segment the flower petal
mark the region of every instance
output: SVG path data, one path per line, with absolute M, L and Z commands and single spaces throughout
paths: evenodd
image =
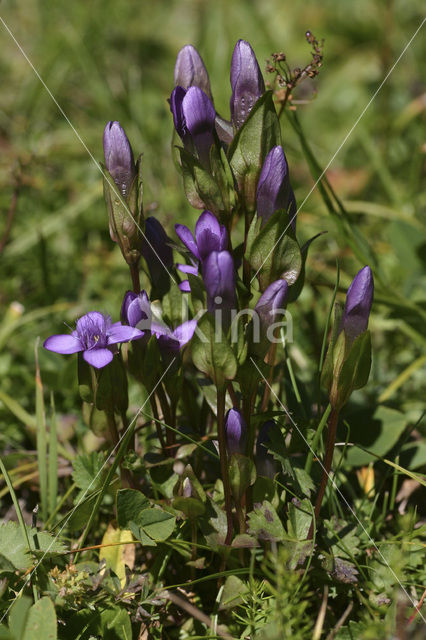
M 103 368 L 112 361 L 113 357 L 113 353 L 109 349 L 105 348 L 92 348 L 94 349 L 84 351 L 83 356 L 84 360 L 89 364 L 98 369 Z
M 190 284 L 188 280 L 185 280 L 178 284 L 180 290 L 184 293 L 188 293 L 191 292 Z
M 184 264 L 177 264 L 177 269 L 183 273 L 188 273 L 197 276 L 198 274 L 198 267 L 196 266 Z
M 198 259 L 200 258 L 197 246 L 192 233 L 189 228 L 184 225 L 180 224 L 175 224 L 175 231 L 179 238 L 190 252 Z
M 174 338 L 179 341 L 181 347 L 188 343 L 191 339 L 195 331 L 197 325 L 197 321 L 195 318 L 184 323 L 176 328 L 173 333 Z
M 46 339 L 43 346 L 48 350 L 58 353 L 63 354 L 70 354 L 78 352 L 83 350 L 80 340 L 76 337 L 72 335 L 66 334 L 61 334 L 57 335 L 53 335 Z
M 140 338 L 144 335 L 140 330 L 129 326 L 121 325 L 119 326 L 113 326 L 109 328 L 108 335 L 108 345 L 125 342 L 136 339 Z

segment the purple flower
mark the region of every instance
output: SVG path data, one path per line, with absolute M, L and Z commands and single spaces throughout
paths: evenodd
M 256 304 L 255 309 L 259 317 L 261 329 L 265 332 L 270 325 L 274 323 L 276 314 L 285 304 L 288 292 L 288 285 L 287 281 L 283 279 L 279 279 L 269 285 Z
M 276 464 L 272 454 L 267 451 L 270 440 L 271 432 L 277 429 L 277 425 L 273 420 L 269 420 L 262 425 L 259 432 L 256 443 L 256 466 L 258 475 L 264 476 L 273 479 L 276 472 Z
M 128 139 L 123 129 L 118 121 L 111 121 L 107 123 L 104 131 L 103 140 L 105 163 L 107 169 L 124 198 L 128 196 L 132 183 L 136 176 L 136 169 L 132 149 Z
M 166 274 L 168 277 L 167 269 L 173 268 L 173 253 L 172 249 L 169 245 L 169 239 L 161 223 L 155 217 L 148 217 L 145 222 L 145 237 L 142 241 L 141 253 L 147 264 L 153 284 L 158 280 L 163 280 Z
M 235 308 L 236 302 L 235 279 L 235 271 L 232 255 L 227 251 L 212 251 L 203 264 L 203 278 L 207 294 L 207 305 L 208 311 L 213 312 L 217 309 L 231 310 Z
M 228 454 L 231 455 L 234 453 L 244 455 L 245 453 L 247 437 L 247 429 L 246 424 L 242 415 L 238 409 L 233 408 L 227 412 L 225 420 L 225 429 L 226 443 Z
M 199 88 L 213 101 L 211 91 L 209 77 L 203 61 L 197 49 L 191 45 L 185 45 L 179 52 L 176 61 L 174 72 L 174 82 L 175 86 L 179 86 L 185 89 L 195 86 Z
M 257 209 L 257 215 L 262 218 L 264 224 L 278 210 L 283 209 L 288 210 L 290 203 L 295 202 L 293 193 L 290 184 L 288 166 L 284 152 L 281 146 L 277 146 L 272 148 L 266 157 L 260 175 L 257 187 L 256 197 Z
M 151 323 L 151 332 L 156 336 L 160 350 L 163 354 L 172 353 L 176 353 L 191 340 L 196 328 L 197 322 L 196 318 L 182 323 L 172 331 L 170 328 L 163 324 L 155 321 Z
M 76 329 L 70 334 L 53 335 L 44 342 L 44 347 L 51 351 L 62 354 L 70 354 L 83 351 L 83 357 L 86 362 L 96 368 L 102 368 L 111 362 L 113 358 L 112 346 L 118 343 L 127 342 L 142 337 L 143 333 L 138 329 L 127 326 L 123 326 L 120 322 L 112 323 L 110 316 L 95 311 L 88 313 L 77 320 Z
M 354 340 L 367 329 L 369 316 L 372 304 L 374 289 L 373 275 L 369 266 L 366 266 L 358 272 L 351 284 L 347 292 L 346 301 L 342 319 L 341 328 L 351 343 Z
M 186 91 L 181 87 L 176 87 L 171 94 L 170 105 L 176 130 L 183 142 L 185 147 L 188 147 L 188 133 L 189 135 L 202 165 L 208 169 L 210 166 L 210 149 L 214 142 L 215 117 L 216 115 L 214 107 L 208 96 L 198 87 L 192 86 Z
M 230 76 L 232 94 L 230 103 L 231 117 L 233 123 L 236 129 L 241 128 L 255 103 L 265 91 L 265 87 L 260 68 L 253 50 L 248 42 L 240 39 L 236 44 L 232 56 Z
M 225 226 L 219 223 L 216 217 L 209 211 L 205 210 L 199 217 L 195 227 L 195 239 L 189 228 L 184 225 L 176 224 L 175 228 L 177 235 L 194 257 L 201 261 L 205 260 L 212 251 L 223 251 L 227 249 L 228 245 L 228 235 Z
M 127 291 L 123 300 L 121 312 L 121 319 L 124 324 L 143 330 L 149 331 L 151 327 L 152 314 L 149 300 L 145 291 L 143 291 L 139 294 L 137 294 L 132 291 Z

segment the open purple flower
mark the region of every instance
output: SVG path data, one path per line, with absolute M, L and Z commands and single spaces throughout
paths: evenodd
M 105 166 L 113 179 L 124 198 L 128 196 L 132 182 L 136 176 L 136 168 L 134 160 L 133 153 L 130 143 L 123 129 L 118 121 L 109 121 L 104 129 L 103 142 L 105 161 Z
M 135 327 L 143 331 L 149 331 L 151 326 L 152 314 L 151 308 L 148 296 L 144 290 L 139 294 L 137 294 L 132 291 L 127 291 L 123 300 L 121 312 L 121 319 L 123 323 L 132 327 Z
M 358 272 L 351 284 L 347 292 L 346 300 L 341 327 L 347 337 L 351 342 L 367 329 L 369 317 L 373 299 L 374 287 L 373 275 L 369 266 L 366 266 Z
M 205 210 L 198 218 L 195 228 L 195 239 L 189 228 L 181 224 L 176 224 L 175 228 L 177 235 L 194 257 L 201 261 L 205 260 L 212 251 L 223 251 L 227 249 L 228 245 L 228 235 L 225 226 L 219 223 L 216 217 L 210 211 Z
M 177 56 L 174 72 L 174 82 L 175 86 L 179 86 L 185 89 L 195 86 L 199 88 L 213 101 L 211 91 L 209 77 L 203 61 L 197 49 L 191 45 L 185 45 L 179 52 Z
M 230 77 L 232 90 L 232 94 L 230 102 L 231 116 L 232 121 L 236 129 L 241 128 L 255 103 L 265 91 L 265 87 L 264 82 L 260 68 L 253 50 L 249 43 L 243 40 L 239 40 L 236 44 L 232 55 Z
M 290 205 L 295 203 L 294 194 L 290 185 L 288 166 L 284 152 L 281 146 L 274 146 L 266 157 L 260 175 L 257 187 L 256 197 L 257 209 L 257 215 L 262 218 L 262 224 L 265 224 L 270 217 L 277 211 L 281 209 L 288 210 L 289 218 L 292 222 L 293 229 L 295 226 L 295 219 L 292 221 L 295 211 L 290 213 Z
M 226 446 L 229 455 L 235 454 L 233 453 L 244 455 L 246 446 L 247 436 L 247 427 L 241 412 L 237 409 L 233 408 L 227 412 L 225 420 L 225 426 Z
M 175 354 L 190 341 L 195 331 L 197 323 L 196 318 L 191 320 L 187 321 L 172 330 L 164 324 L 154 321 L 151 325 L 151 332 L 156 336 L 160 350 L 164 354 L 171 353 Z
M 199 88 L 195 86 L 190 87 L 187 91 L 181 87 L 177 86 L 173 91 L 170 99 L 170 106 L 173 116 L 175 128 L 182 140 L 186 148 L 191 140 L 200 160 L 204 167 L 209 168 L 210 164 L 209 156 L 211 147 L 214 142 L 215 117 L 216 115 L 214 107 L 208 96 Z M 190 134 L 190 140 L 187 138 Z
M 76 329 L 70 334 L 53 335 L 46 340 L 43 346 L 50 351 L 62 354 L 71 354 L 83 351 L 83 359 L 89 364 L 99 369 L 104 367 L 112 361 L 113 353 L 111 349 L 114 345 L 143 337 L 143 332 L 135 328 L 123 325 L 119 322 L 112 323 L 110 316 L 95 311 L 88 313 L 77 320 Z

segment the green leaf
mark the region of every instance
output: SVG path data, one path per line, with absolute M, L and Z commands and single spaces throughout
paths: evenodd
M 115 412 L 119 413 L 126 412 L 128 407 L 128 388 L 126 371 L 122 359 L 120 355 L 116 355 L 111 362 L 97 373 L 97 382 L 95 402 L 97 409 L 109 412 Z
M 273 505 L 269 502 L 265 500 L 260 506 L 256 507 L 252 512 L 248 514 L 249 533 L 255 535 L 259 540 L 274 541 L 284 540 L 285 535 L 284 528 Z
M 240 501 L 246 490 L 250 486 L 256 481 L 256 470 L 253 460 L 243 455 L 235 453 L 231 455 L 229 462 L 229 474 L 230 482 L 235 501 Z
M 232 575 L 230 575 L 226 578 L 220 600 L 220 610 L 232 609 L 240 604 L 244 601 L 244 597 L 248 592 L 248 587 L 239 577 Z
M 255 206 L 257 182 L 262 166 L 267 154 L 273 147 L 281 144 L 281 137 L 280 126 L 276 112 L 271 91 L 267 91 L 255 104 L 243 126 L 239 129 L 230 146 L 228 154 L 229 161 L 240 191 L 243 195 L 246 207 L 250 210 L 254 210 Z
M 43 597 L 34 604 L 30 609 L 28 615 L 24 633 L 21 640 L 57 640 L 57 626 L 55 608 L 49 597 Z
M 100 452 L 93 451 L 92 453 L 78 455 L 72 462 L 73 468 L 72 477 L 77 486 L 82 490 L 90 490 L 91 493 L 96 490 L 101 486 L 104 474 L 101 471 L 105 461 L 105 455 Z
M 16 599 L 11 609 L 9 617 L 9 628 L 13 630 L 14 636 L 18 640 L 22 638 L 32 603 L 31 597 L 23 596 Z
M 223 334 L 216 335 L 214 321 L 212 314 L 206 313 L 200 320 L 198 324 L 199 331 L 206 337 L 205 343 L 197 332 L 192 341 L 192 358 L 195 365 L 198 369 L 210 377 L 214 382 L 216 386 L 220 388 L 224 386 L 226 380 L 231 380 L 235 377 L 237 370 L 237 362 L 233 351 L 226 338 Z
M 166 540 L 173 532 L 176 524 L 176 519 L 174 515 L 158 507 L 152 507 L 141 512 L 138 522 L 139 525 L 148 536 L 157 542 Z
M 173 508 L 178 510 L 185 514 L 186 517 L 190 519 L 194 519 L 204 514 L 206 507 L 200 499 L 191 497 L 177 497 L 172 501 Z
M 0 571 L 21 570 L 28 569 L 32 564 L 32 559 L 27 550 L 28 548 L 26 539 L 20 527 L 14 522 L 10 521 L 0 525 Z M 38 547 L 37 555 L 45 555 L 48 559 L 59 553 L 63 553 L 66 549 L 58 540 L 46 532 L 39 532 L 27 526 L 26 528 L 29 540 L 33 540 L 35 535 L 37 536 Z
M 353 438 L 356 444 L 360 444 L 367 449 L 373 454 L 382 457 L 395 445 L 407 426 L 408 418 L 402 413 L 392 408 L 383 406 L 379 406 L 373 414 L 363 409 L 349 414 L 346 418 L 351 427 L 351 433 L 355 434 Z M 376 460 L 375 456 L 358 448 L 356 445 L 347 449 L 346 456 L 346 462 L 352 466 L 362 466 Z
M 67 621 L 67 638 L 86 640 L 97 638 L 102 638 L 102 640 L 132 640 L 132 629 L 130 617 L 125 608 L 109 605 L 102 609 L 98 607 L 94 609 L 83 609 L 79 611 Z
M 150 506 L 150 502 L 140 491 L 132 489 L 123 489 L 117 492 L 116 502 L 117 508 L 117 518 L 118 526 L 122 529 L 127 529 L 132 521 L 137 522 L 141 512 Z
M 302 259 L 301 252 L 293 231 L 287 224 L 287 214 L 282 211 L 277 211 L 260 230 L 251 245 L 250 252 L 247 257 L 259 280 L 261 290 L 264 291 L 268 285 L 280 278 L 287 280 L 288 284 L 292 285 L 296 282 L 302 267 Z
M 288 523 L 288 532 L 290 536 L 295 538 L 300 541 L 306 540 L 312 520 L 313 515 L 312 512 L 311 503 L 306 499 L 299 502 L 291 502 L 288 506 L 288 514 L 289 518 Z
M 133 539 L 131 532 L 127 530 L 116 528 L 110 523 L 102 539 L 102 545 L 106 545 L 100 551 L 99 558 L 106 561 L 106 566 L 114 571 L 120 581 L 121 587 L 124 588 L 126 581 L 126 574 L 125 567 L 127 563 L 126 560 L 128 557 L 128 549 L 132 547 Z
M 348 354 L 345 353 L 344 360 L 338 375 L 337 386 L 335 397 L 331 399 L 333 405 L 341 407 L 345 404 L 354 390 L 361 388 L 367 384 L 371 366 L 371 339 L 370 332 L 367 330 L 356 338 L 351 346 Z

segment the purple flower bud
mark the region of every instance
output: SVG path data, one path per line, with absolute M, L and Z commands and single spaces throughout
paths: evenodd
M 231 82 L 232 94 L 230 103 L 231 113 L 231 118 L 236 129 L 240 128 L 247 118 L 253 106 L 265 90 L 264 82 L 259 65 L 253 50 L 248 42 L 240 39 L 236 44 L 232 56 L 230 78 Z
M 258 475 L 264 476 L 273 479 L 276 472 L 276 464 L 272 454 L 268 453 L 268 445 L 270 441 L 271 432 L 277 429 L 277 425 L 272 419 L 263 424 L 259 432 L 256 444 L 256 466 Z
M 112 323 L 110 316 L 95 311 L 88 313 L 77 320 L 76 329 L 70 334 L 53 335 L 46 340 L 43 346 L 50 351 L 62 354 L 70 354 L 82 351 L 84 360 L 95 368 L 102 368 L 111 362 L 113 358 L 112 348 L 118 343 L 126 342 L 140 338 L 145 334 L 134 327 L 124 326 L 119 322 Z
M 175 86 L 179 86 L 187 89 L 193 86 L 200 88 L 213 101 L 211 91 L 209 77 L 203 61 L 198 51 L 191 45 L 185 45 L 179 52 L 176 61 L 174 72 L 174 80 Z
M 104 131 L 103 140 L 105 163 L 107 169 L 124 198 L 127 198 L 133 181 L 136 176 L 136 169 L 132 149 L 128 139 L 123 129 L 118 121 L 111 121 L 107 123 Z
M 264 224 L 279 209 L 288 209 L 290 202 L 291 190 L 289 178 L 288 166 L 284 152 L 281 146 L 277 146 L 272 148 L 266 157 L 260 175 L 257 187 L 256 197 L 257 207 L 257 215 L 262 218 Z
M 231 254 L 227 251 L 218 252 L 214 250 L 207 258 L 203 264 L 203 278 L 207 294 L 207 307 L 210 312 L 213 312 L 217 309 L 231 310 L 236 304 L 235 279 L 235 272 L 233 260 Z
M 288 291 L 288 285 L 287 281 L 283 279 L 279 279 L 269 285 L 256 304 L 255 309 L 259 317 L 262 332 L 265 332 L 271 324 L 275 323 L 276 314 L 278 310 L 282 309 L 286 302 Z
M 247 428 L 243 417 L 238 409 L 233 408 L 227 412 L 225 420 L 225 426 L 226 446 L 229 455 L 235 454 L 233 453 L 244 455 L 245 453 L 247 437 Z
M 145 222 L 145 236 L 142 240 L 141 254 L 145 258 L 153 284 L 157 280 L 164 277 L 164 273 L 173 266 L 173 252 L 168 243 L 169 239 L 161 223 L 155 217 L 148 217 Z
M 205 93 L 197 87 L 190 87 L 183 98 L 182 103 L 182 110 L 187 130 L 189 131 L 200 160 L 204 167 L 210 167 L 210 149 L 214 142 L 215 117 L 216 115 L 214 107 L 211 101 Z
M 145 291 L 142 291 L 139 295 L 131 291 L 127 291 L 123 300 L 121 312 L 121 319 L 123 323 L 141 330 L 149 331 L 151 327 L 152 314 L 149 300 Z
M 374 287 L 373 276 L 369 266 L 366 266 L 358 272 L 351 284 L 347 292 L 345 308 L 344 309 L 341 327 L 347 337 L 351 342 L 367 329 L 369 316 L 373 299 Z
M 180 86 L 177 86 L 172 92 L 170 98 L 170 109 L 172 113 L 173 117 L 174 124 L 176 131 L 182 140 L 185 146 L 188 141 L 188 133 L 182 107 L 183 101 L 186 94 L 186 90 Z

